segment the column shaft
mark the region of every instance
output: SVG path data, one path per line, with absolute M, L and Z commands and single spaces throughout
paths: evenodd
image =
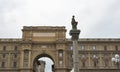
M 74 72 L 79 72 L 79 65 L 78 52 L 78 44 L 77 40 L 74 40 L 73 43 L 73 60 Z

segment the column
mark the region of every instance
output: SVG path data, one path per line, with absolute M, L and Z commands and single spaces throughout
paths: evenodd
M 10 59 L 11 61 L 11 53 L 8 53 L 8 67 L 11 67 L 11 63 L 10 65 L 11 62 Z M 7 56 L 7 55 L 6 54 L 6 56 Z
M 20 59 L 22 59 L 18 61 L 20 61 L 20 67 L 23 68 L 24 62 L 23 63 L 24 55 L 24 50 L 21 50 L 21 54 Z
M 29 69 L 31 66 L 31 50 L 29 50 L 29 54 L 28 63 Z
M 78 40 L 80 32 L 81 31 L 77 29 L 77 23 L 79 23 L 75 21 L 74 16 L 73 17 L 71 22 L 72 26 L 72 30 L 70 30 L 70 35 L 73 37 L 71 38 L 73 42 L 73 64 L 74 72 L 79 72 L 79 66 L 80 68 L 79 63 L 78 50 Z

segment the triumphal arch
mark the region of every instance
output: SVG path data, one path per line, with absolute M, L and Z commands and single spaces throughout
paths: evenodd
M 34 71 L 32 72 L 37 72 L 36 69 L 37 71 L 36 67 L 38 59 L 42 57 L 49 57 L 54 63 L 54 65 L 52 65 L 53 69 L 54 72 L 69 72 L 71 70 L 70 65 L 70 63 L 69 63 L 71 59 L 69 59 L 71 55 L 69 54 L 71 54 L 68 49 L 70 48 L 67 46 L 71 46 L 66 42 L 66 31 L 65 27 L 59 27 L 43 26 L 37 26 L 31 27 L 33 26 L 28 27 L 26 26 L 22 29 L 23 35 L 22 39 L 23 39 L 20 45 L 22 49 L 21 50 L 21 56 L 20 61 L 21 61 L 20 65 L 22 69 L 21 72 L 29 72 Z

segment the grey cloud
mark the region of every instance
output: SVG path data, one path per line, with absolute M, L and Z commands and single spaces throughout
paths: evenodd
M 18 10 L 19 4 L 20 6 L 19 1 L 15 0 L 0 0 L 0 26 L 1 24 L 0 29 L 0 35 L 1 33 L 0 38 L 2 37 L 6 37 L 4 38 L 9 37 L 7 38 L 12 37 L 17 37 L 19 35 L 21 34 L 19 34 L 17 35 L 18 32 L 16 32 L 17 30 L 16 26 L 17 27 L 18 27 L 16 21 L 16 13 L 15 15 L 17 8 Z
M 89 30 L 92 32 L 88 33 L 92 35 L 89 37 L 97 37 L 102 38 L 100 37 L 109 38 L 115 37 L 113 38 L 119 38 L 120 36 L 120 29 L 119 31 L 120 23 L 119 25 L 120 21 L 119 18 L 120 20 L 120 3 L 119 5 L 120 1 L 118 0 L 115 1 L 115 2 L 109 5 L 107 5 L 107 9 L 105 13 L 103 13 L 103 17 L 100 18 L 99 21 L 97 21 L 93 28 L 94 29 Z
M 81 28 L 81 34 L 80 36 L 84 38 L 85 37 L 119 37 L 119 26 L 120 20 L 119 22 L 120 16 L 120 0 L 90 0 L 92 1 L 86 0 L 80 0 L 82 1 L 75 0 L 69 1 L 69 3 L 66 2 L 68 1 L 60 0 L 59 0 L 59 4 L 56 0 L 54 4 L 50 3 L 48 6 L 44 7 L 46 5 L 44 4 L 42 5 L 41 1 L 39 0 L 35 0 L 36 2 L 33 1 L 33 2 L 38 4 L 32 6 L 32 0 L 0 0 L 0 35 L 1 33 L 0 37 L 21 37 L 21 30 L 22 26 L 29 25 L 48 25 L 52 26 L 57 25 L 65 25 L 67 29 L 70 30 L 71 27 L 70 23 L 71 17 L 74 13 L 76 16 L 77 19 L 78 17 L 78 28 Z M 67 38 L 69 35 L 69 30 L 67 33 Z M 49 6 L 52 8 L 49 10 Z M 47 3 L 45 1 L 42 3 Z M 103 9 L 101 9 L 105 7 L 107 8 Z M 51 2 L 55 0 L 53 0 L 52 1 L 48 1 Z M 53 5 L 54 6 L 51 6 L 49 5 Z M 40 2 L 41 4 L 38 3 L 39 2 Z M 22 9 L 20 8 L 23 7 Z M 100 6 L 101 4 L 101 8 Z M 26 7 L 27 5 L 27 9 Z M 114 30 L 111 30 L 112 29 Z M 102 33 L 99 33 L 100 32 Z M 114 34 L 111 34 L 112 33 Z

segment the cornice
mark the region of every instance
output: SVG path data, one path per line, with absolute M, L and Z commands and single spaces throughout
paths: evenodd
M 58 26 L 60 27 L 56 26 L 55 27 L 53 26 L 24 26 L 22 30 L 23 31 L 66 31 L 65 26 Z
M 78 42 L 120 42 L 120 38 L 80 38 L 82 39 L 78 39 Z M 66 39 L 66 41 L 71 42 L 73 40 L 69 39 Z
M 5 43 L 3 42 L 8 43 L 15 43 L 23 41 L 22 40 L 22 38 L 0 38 L 0 43 Z

